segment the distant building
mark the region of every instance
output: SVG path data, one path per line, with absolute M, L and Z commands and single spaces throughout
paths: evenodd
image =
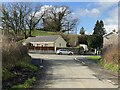
M 28 43 L 32 46 L 38 49 L 38 48 L 44 50 L 52 50 L 56 51 L 56 48 L 59 47 L 66 47 L 66 41 L 59 35 L 52 35 L 48 36 L 43 36 L 29 37 L 23 42 L 23 45 L 27 45 Z
M 85 44 L 80 44 L 80 47 L 83 47 L 84 51 L 88 51 L 88 46 Z
M 117 33 L 114 29 L 113 31 L 103 36 L 103 47 L 105 48 L 106 47 L 110 47 L 114 45 L 118 45 L 118 31 Z

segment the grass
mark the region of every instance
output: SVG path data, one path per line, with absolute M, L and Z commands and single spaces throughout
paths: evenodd
M 14 88 L 19 89 L 22 88 L 20 89 L 25 88 L 29 88 L 32 84 L 32 83 L 36 81 L 36 78 L 34 77 L 30 78 L 32 79 L 29 78 L 22 84 L 12 86 L 13 90 Z
M 54 35 L 56 32 L 42 31 L 40 30 L 33 30 L 32 32 L 32 36 L 43 36 Z
M 85 58 L 95 61 L 97 63 L 99 63 L 101 58 L 101 56 L 97 55 L 93 55 L 95 56 L 88 56 Z
M 114 72 L 116 72 L 120 71 L 120 67 L 119 69 L 118 65 L 111 63 L 104 63 L 101 59 L 101 62 L 99 62 L 99 66 L 100 65 L 105 68 L 105 69 L 110 70 Z
M 6 82 L 8 82 L 3 84 L 5 89 L 10 88 L 11 88 L 12 85 L 12 88 L 28 88 L 35 80 L 36 82 L 35 76 L 36 78 L 36 74 L 34 74 L 38 71 L 38 67 L 35 66 L 29 62 L 27 62 L 23 61 L 25 62 L 20 62 L 13 67 L 12 69 L 8 69 L 4 68 L 2 71 L 2 76 L 3 74 L 2 80 Z M 22 84 L 20 84 L 22 83 L 17 81 L 19 80 L 23 80 L 24 83 Z M 10 79 L 13 78 L 10 82 L 9 79 Z M 9 88 L 8 84 L 6 84 L 9 83 L 10 87 Z M 20 85 L 15 85 L 18 84 Z M 17 77 L 18 76 L 20 77 Z M 31 78 L 32 77 L 34 78 Z M 30 78 L 32 79 L 29 79 Z
M 93 56 L 87 56 L 87 59 L 97 60 L 101 58 L 101 56 L 97 55 Z
M 19 41 L 18 40 L 18 45 L 22 45 L 22 43 L 26 40 L 24 39 Z
M 116 72 L 120 71 L 120 68 L 118 68 L 118 65 L 111 63 L 104 63 L 102 59 L 101 60 L 101 56 L 95 55 L 97 56 L 88 56 L 85 58 L 96 61 L 96 63 L 106 69 L 110 70 L 114 72 Z
M 38 69 L 38 68 L 29 62 L 20 62 L 14 66 L 19 66 L 23 68 L 28 70 L 37 71 Z M 14 73 L 9 71 L 8 69 L 4 68 L 2 70 L 2 74 L 3 78 L 2 76 L 3 81 L 8 79 L 12 77 L 14 77 L 20 73 Z
M 14 74 L 9 71 L 7 70 L 9 69 L 3 68 L 2 71 L 2 79 L 4 80 L 8 80 L 6 79 L 16 76 Z
M 18 66 L 19 66 L 23 68 L 35 71 L 39 70 L 38 69 L 38 68 L 32 64 L 28 62 L 24 63 L 26 62 L 22 62 L 17 65 Z
M 25 39 L 22 40 L 17 43 L 15 42 L 10 42 L 9 38 L 6 36 L 3 37 L 2 48 L 3 46 L 2 51 L 2 55 L 3 53 L 2 58 L 2 74 L 3 88 L 7 89 L 11 87 L 12 85 L 19 84 L 21 83 L 20 80 L 24 80 L 22 82 L 26 82 L 22 85 L 18 85 L 18 87 L 24 87 L 22 86 L 28 87 L 34 80 L 35 82 L 36 73 L 34 72 L 37 72 L 38 68 L 32 64 L 29 62 L 31 62 L 31 58 L 28 54 L 27 52 L 28 52 L 27 48 L 23 47 L 21 44 Z M 26 81 L 27 78 L 30 78 L 33 77 L 35 78 L 29 79 Z M 16 66 L 20 66 L 20 68 L 18 67 Z M 25 73 L 22 72 L 26 71 L 25 72 Z M 17 87 L 16 85 L 15 87 Z

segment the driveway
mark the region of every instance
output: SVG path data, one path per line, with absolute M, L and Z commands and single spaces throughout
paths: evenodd
M 117 85 L 113 85 L 113 84 L 103 80 L 100 80 L 97 76 L 96 78 L 97 73 L 96 73 L 87 66 L 81 63 L 76 62 L 74 59 L 77 58 L 82 59 L 86 56 L 74 55 L 53 55 L 47 54 L 49 55 L 43 54 L 28 54 L 33 58 L 40 58 L 44 59 L 44 63 L 45 65 L 44 69 L 45 71 L 43 75 L 39 77 L 41 77 L 41 78 L 36 84 L 35 86 L 34 84 L 34 88 L 117 88 Z

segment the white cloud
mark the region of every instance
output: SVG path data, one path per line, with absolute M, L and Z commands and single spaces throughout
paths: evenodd
M 106 11 L 108 14 L 108 16 L 104 19 L 105 27 L 107 33 L 111 32 L 114 28 L 115 29 L 118 31 L 118 2 L 117 1 L 119 0 L 111 0 L 111 2 L 101 2 L 102 1 L 100 0 L 97 1 L 101 1 L 99 2 L 94 3 L 96 7 L 96 9 L 95 7 L 96 11 L 94 10 L 96 13 L 97 11 L 96 16 L 98 15 L 102 15 L 103 13 L 103 16 Z M 98 9 L 99 12 L 97 12 Z M 108 1 L 110 0 L 106 0 Z
M 104 20 L 105 24 L 106 32 L 108 33 L 112 31 L 114 29 L 118 31 L 118 8 L 117 7 L 114 9 L 110 11 L 112 12 L 109 12 L 109 14 L 108 18 L 107 18 Z
M 80 16 L 78 17 L 83 16 L 91 16 L 89 17 L 97 16 L 101 13 L 100 12 L 98 9 L 94 8 L 92 9 L 82 9 L 78 10 L 75 12 L 76 16 Z
M 98 16 L 100 13 L 101 12 L 97 9 L 93 8 L 90 12 L 89 10 L 90 16 Z
M 85 34 L 90 35 L 92 35 L 93 31 L 91 32 L 85 31 Z
M 106 30 L 107 33 L 112 32 L 112 30 L 116 29 L 114 30 L 118 31 L 118 25 L 114 25 L 110 24 L 111 25 L 107 25 L 105 26 Z
M 118 6 L 118 2 L 99 2 L 95 4 L 99 7 L 97 7 L 101 12 L 102 13 L 104 11 L 108 10 L 112 7 L 115 6 L 113 7 Z
M 78 17 L 83 16 L 96 17 L 98 16 L 103 12 L 108 9 L 112 6 L 118 5 L 118 2 L 115 2 L 118 0 L 113 1 L 115 0 L 113 0 L 110 2 L 101 2 L 101 0 L 97 0 L 99 1 L 92 3 L 97 7 L 95 7 L 91 9 L 86 8 L 84 9 L 78 9 L 74 12 L 77 18 Z M 88 4 L 89 8 L 92 4 Z M 109 1 L 110 0 L 108 0 L 108 1 Z
M 120 0 L 97 0 L 97 2 L 118 2 Z

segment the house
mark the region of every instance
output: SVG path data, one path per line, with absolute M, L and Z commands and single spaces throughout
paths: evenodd
M 52 35 L 48 36 L 43 36 L 29 37 L 23 42 L 23 45 L 28 45 L 26 44 L 30 43 L 30 45 L 37 49 L 38 51 L 38 49 L 43 50 L 52 50 L 56 51 L 56 48 L 59 47 L 66 47 L 66 41 L 59 35 Z
M 88 51 L 88 46 L 85 44 L 80 44 L 80 47 L 83 47 L 84 51 Z
M 117 33 L 114 29 L 113 31 L 109 33 L 104 35 L 103 38 L 103 48 L 108 47 L 115 46 L 113 45 L 118 45 L 118 31 Z

